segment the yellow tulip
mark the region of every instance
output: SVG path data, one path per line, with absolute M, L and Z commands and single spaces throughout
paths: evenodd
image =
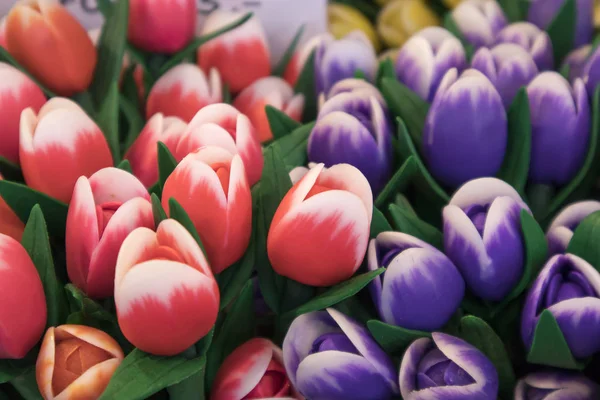
M 380 51 L 381 44 L 375 29 L 371 23 L 361 12 L 350 6 L 342 4 L 337 4 L 329 4 L 327 9 L 329 30 L 336 39 L 341 39 L 351 32 L 357 30 L 364 32 L 373 45 L 376 51 Z
M 463 0 L 442 0 L 442 2 L 444 5 L 450 9 L 452 9 L 458 6 Z
M 393 0 L 375 0 L 375 3 L 379 5 L 379 6 L 383 6 L 391 2 Z
M 388 47 L 400 47 L 414 34 L 424 28 L 429 26 L 440 25 L 440 20 L 436 13 L 422 0 L 394 0 L 384 7 L 381 11 L 378 18 L 377 29 L 380 36 L 384 42 Z
M 594 25 L 596 28 L 600 28 L 600 0 L 595 0 L 594 3 Z

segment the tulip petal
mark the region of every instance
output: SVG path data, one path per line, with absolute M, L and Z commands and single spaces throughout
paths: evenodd
M 369 283 L 368 288 L 372 299 L 375 306 L 379 313 L 381 313 L 381 301 L 383 286 L 383 277 L 380 275 L 378 275 Z M 367 269 L 370 271 L 374 271 L 380 268 L 377 251 L 377 243 L 375 239 L 372 239 L 369 243 L 367 253 Z
M 401 394 L 404 399 L 412 399 L 417 390 L 417 383 L 416 378 L 418 371 L 418 367 L 420 362 L 431 348 L 434 346 L 433 340 L 428 338 L 419 338 L 414 341 L 407 349 L 404 353 L 400 367 L 399 378 L 399 383 Z
M 236 134 L 235 138 L 238 151 L 244 163 L 249 183 L 252 185 L 259 181 L 262 174 L 263 166 L 264 162 L 262 153 L 262 149 L 258 140 L 257 134 L 249 119 L 245 115 L 241 114 L 237 117 Z
M 89 183 L 92 189 L 94 196 L 95 203 L 99 205 L 110 202 L 118 202 L 123 203 L 134 198 L 139 197 L 149 201 L 150 197 L 147 190 L 141 182 L 134 176 L 128 172 L 114 167 L 110 167 L 99 170 L 89 178 Z
M 234 140 L 228 132 L 220 126 L 214 123 L 206 123 L 186 132 L 179 141 L 176 151 L 176 158 L 181 161 L 184 157 L 202 147 L 207 146 L 215 146 L 220 147 L 228 151 L 232 154 L 237 154 L 238 151 Z
M 509 197 L 520 203 L 521 207 L 527 210 L 530 210 L 523 201 L 517 191 L 509 184 L 499 179 L 486 177 L 473 180 L 466 183 L 459 188 L 452 197 L 449 204 L 457 206 L 463 210 L 472 205 L 488 205 L 496 198 L 502 196 Z
M 596 398 L 600 395 L 600 387 L 595 383 L 580 373 L 569 372 L 560 370 L 546 370 L 538 372 L 531 373 L 518 382 L 515 392 L 515 400 L 528 400 L 527 393 L 529 391 L 547 393 L 543 400 L 586 400 Z
M 52 399 L 59 400 L 68 400 L 78 398 L 96 398 L 105 390 L 109 383 L 111 378 L 122 360 L 113 358 L 95 365 L 87 370 L 74 381 L 65 389 Z
M 547 239 L 549 244 L 550 254 L 553 254 L 565 252 L 575 230 L 581 221 L 591 214 L 600 210 L 600 202 L 592 200 L 573 203 L 566 207 L 555 217 L 547 231 Z
M 115 289 L 114 291 L 115 303 L 119 302 L 120 291 L 118 290 L 124 277 L 128 271 L 136 265 L 142 262 L 150 259 L 152 252 L 159 244 L 155 232 L 150 229 L 141 227 L 136 229 L 126 237 L 119 251 L 115 271 Z
M 205 275 L 212 276 L 212 272 L 208 263 L 202 251 L 193 237 L 179 222 L 170 219 L 162 221 L 157 230 L 156 235 L 159 244 L 175 249 L 182 258 L 186 264 L 194 268 Z
M 562 301 L 551 306 L 547 309 L 554 315 L 572 353 L 575 358 L 583 358 L 591 356 L 600 350 L 600 298 L 585 297 L 583 298 L 575 298 Z

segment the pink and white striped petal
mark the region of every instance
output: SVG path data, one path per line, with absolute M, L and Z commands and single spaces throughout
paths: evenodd
M 238 151 L 235 142 L 230 133 L 219 125 L 212 123 L 206 123 L 186 132 L 181 138 L 177 146 L 175 153 L 176 159 L 180 161 L 189 154 L 205 146 L 216 146 L 226 150 L 233 154 L 237 154 Z
M 121 169 L 112 167 L 107 167 L 96 172 L 88 179 L 94 195 L 94 199 L 96 204 L 100 205 L 104 203 L 115 202 L 123 203 L 131 199 L 138 197 L 145 199 L 149 201 L 150 197 L 144 185 L 133 175 Z

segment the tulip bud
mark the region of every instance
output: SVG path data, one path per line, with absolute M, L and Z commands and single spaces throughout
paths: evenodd
M 80 24 L 58 1 L 50 0 L 19 0 L 8 14 L 6 22 L 6 40 L 8 52 L 27 70 L 51 90 L 61 95 L 68 96 L 85 90 L 91 83 L 97 60 L 96 50 L 86 31 Z
M 507 43 L 513 43 L 519 45 L 531 55 L 539 70 L 541 71 L 553 69 L 554 63 L 554 59 L 552 43 L 549 36 L 545 31 L 541 30 L 536 26 L 528 22 L 517 22 L 507 26 L 499 32 L 496 38 L 496 44 Z
M 438 16 L 429 6 L 426 1 L 420 0 L 394 0 L 388 4 L 380 11 L 377 21 L 377 29 L 384 43 L 389 47 L 400 47 L 413 35 L 424 28 L 432 26 L 440 25 L 440 20 Z
M 129 12 L 128 39 L 131 43 L 143 50 L 156 53 L 174 53 L 184 48 L 186 44 L 194 38 L 197 18 L 197 8 L 195 0 L 131 0 Z
M 2 329 L 0 333 L 0 359 L 19 359 L 24 357 L 38 341 L 41 337 L 46 323 L 47 314 L 44 290 L 37 270 L 27 252 L 18 241 L 4 234 L 0 234 L 0 321 L 2 321 Z
M 273 137 L 265 110 L 265 105 L 270 105 L 283 112 L 295 121 L 300 121 L 301 119 L 304 107 L 304 96 L 300 94 L 295 95 L 292 87 L 284 80 L 278 77 L 266 77 L 256 81 L 245 89 L 238 95 L 232 105 L 248 117 L 257 131 L 260 142 L 270 141 Z
M 362 31 L 368 38 L 377 52 L 381 49 L 381 44 L 377 33 L 371 22 L 360 11 L 353 7 L 348 5 L 335 3 L 331 3 L 327 5 L 328 27 L 329 31 L 333 34 L 335 38 L 340 39 L 353 31 L 358 30 Z
M 312 162 L 323 163 L 328 167 L 342 163 L 350 164 L 358 168 L 367 179 L 372 189 L 373 193 L 377 194 L 385 185 L 391 174 L 392 165 L 391 124 L 387 107 L 379 101 L 379 97 L 372 94 L 376 89 L 372 86 L 370 89 L 339 93 L 328 100 L 322 106 L 316 123 L 310 135 L 308 142 L 308 159 Z
M 224 81 L 232 92 L 237 93 L 259 79 L 270 75 L 270 54 L 265 33 L 259 19 L 255 15 L 242 25 L 202 45 L 198 50 L 198 64 L 205 71 L 216 68 Z M 213 32 L 235 21 L 241 17 L 241 13 L 217 10 L 209 15 L 206 20 L 202 31 L 203 35 Z
M 399 376 L 400 390 L 404 399 L 457 399 L 496 400 L 499 386 L 498 374 L 494 366 L 487 357 L 476 348 L 462 340 L 447 334 L 435 332 L 431 338 L 421 338 L 416 340 L 409 346 L 404 355 L 401 363 Z
M 507 20 L 503 12 L 498 3 L 494 0 L 465 0 L 452 11 L 451 16 L 458 27 L 467 40 L 476 48 L 493 45 L 497 35 L 507 24 Z
M 163 189 L 162 202 L 165 210 L 169 210 L 169 199 L 174 198 L 185 209 L 192 221 L 205 247 L 213 272 L 218 274 L 237 261 L 243 256 L 250 240 L 252 220 L 252 199 L 242 160 L 239 155 L 233 155 L 226 150 L 215 146 L 208 146 L 191 153 L 183 159 L 166 181 Z
M 1 128 L 0 147 L 0 156 L 4 157 L 14 163 L 19 163 L 19 124 L 22 111 L 30 107 L 32 108 L 33 112 L 37 113 L 47 100 L 41 90 L 29 77 L 17 69 L 8 64 L 0 62 L 0 124 Z
M 178 161 L 182 160 L 185 156 L 203 146 L 218 146 L 228 151 L 232 154 L 239 154 L 244 164 L 244 169 L 250 185 L 254 185 L 261 177 L 264 162 L 260 143 L 256 131 L 249 118 L 230 105 L 222 103 L 208 106 L 199 111 L 190 122 L 187 129 L 178 143 L 175 155 Z
M 222 363 L 215 378 L 210 396 L 211 400 L 231 400 L 276 398 L 291 397 L 298 398 L 286 374 L 283 364 L 282 350 L 269 340 L 261 338 L 253 338 L 235 349 Z
M 368 252 L 368 269 L 373 271 L 385 266 L 387 272 L 378 276 L 368 285 L 373 301 L 380 316 L 384 322 L 410 329 L 432 331 L 443 327 L 459 307 L 464 295 L 465 284 L 459 272 L 452 262 L 441 252 L 432 246 L 412 236 L 398 232 L 383 232 L 370 242 Z
M 324 92 L 321 95 L 320 102 L 322 103 L 319 108 L 322 108 L 325 101 L 330 99 L 342 93 L 367 93 L 370 97 L 374 97 L 381 105 L 382 107 L 386 108 L 386 103 L 382 95 L 376 87 L 362 79 L 354 78 L 349 78 L 337 82 L 330 90 L 326 97 Z
M 148 191 L 140 181 L 128 172 L 111 167 L 102 169 L 92 175 L 89 179 L 84 176 L 80 177 L 77 181 L 69 208 L 66 227 L 66 259 L 69 278 L 74 284 L 92 298 L 105 298 L 113 295 L 115 270 L 118 252 L 123 242 L 129 233 L 140 226 L 154 229 L 154 219 Z
M 600 386 L 580 373 L 561 370 L 547 370 L 545 371 L 533 372 L 518 381 L 515 391 L 514 400 L 551 400 L 555 399 L 576 400 L 588 400 L 600 398 Z
M 585 87 L 581 79 L 577 79 L 572 87 L 561 75 L 555 72 L 544 72 L 537 76 L 527 87 L 531 116 L 532 138 L 532 145 L 529 178 L 533 183 L 561 185 L 567 184 L 576 174 L 583 164 L 590 134 L 590 108 Z
M 327 33 L 314 36 L 298 49 L 297 49 L 286 67 L 283 77 L 291 86 L 295 86 L 297 82 L 298 78 L 309 58 L 322 41 L 327 41 L 331 40 L 331 34 Z
M 123 158 L 130 162 L 133 174 L 148 188 L 157 182 L 159 175 L 158 171 L 157 150 L 157 144 L 159 141 L 165 144 L 171 153 L 175 153 L 177 146 L 181 137 L 187 128 L 187 124 L 177 117 L 164 117 L 162 113 L 157 113 L 150 118 L 141 132 L 129 149 Z
M 566 2 L 565 0 L 530 0 L 528 3 L 528 9 L 527 20 L 542 29 L 548 28 Z M 580 46 L 590 42 L 592 38 L 594 26 L 593 19 L 594 12 L 593 7 L 593 0 L 576 0 L 576 16 L 574 46 Z
M 494 176 L 500 168 L 504 159 L 507 142 L 507 116 L 500 95 L 488 78 L 478 71 L 471 69 L 467 70 L 459 77 L 456 69 L 450 69 L 441 82 L 425 121 L 423 137 L 423 154 L 429 169 L 436 178 L 447 186 L 456 187 L 469 180 L 485 176 Z
M 532 79 L 539 73 L 536 65 L 530 54 L 521 47 L 515 44 L 509 43 L 505 43 L 497 45 L 491 49 L 485 48 L 481 48 L 475 53 L 471 64 L 472 68 L 480 71 L 487 77 L 497 90 L 502 98 L 504 106 L 508 109 L 520 88 L 529 84 Z
M 289 190 L 279 206 L 273 218 L 268 235 L 267 242 L 268 256 L 274 269 L 277 273 L 307 285 L 316 286 L 330 286 L 347 280 L 356 272 L 364 257 L 368 243 L 373 207 L 373 199 L 371 190 L 367 180 L 358 169 L 348 164 L 339 164 L 325 170 L 323 164 L 319 164 L 311 170 Z
M 467 182 L 457 191 L 443 211 L 444 248 L 446 254 L 454 263 L 461 273 L 470 291 L 484 300 L 501 301 L 519 281 L 522 275 L 525 261 L 523 239 L 521 231 L 520 214 L 522 209 L 529 210 L 513 187 L 496 178 L 481 178 Z
M 23 175 L 28 186 L 64 202 L 69 202 L 77 179 L 82 175 L 89 177 L 95 172 L 103 168 L 113 166 L 112 156 L 105 138 L 100 129 L 90 117 L 75 103 L 69 99 L 55 97 L 44 104 L 37 115 L 34 110 L 30 108 L 23 111 L 20 122 L 20 158 Z
M 572 254 L 554 255 L 546 264 L 534 282 L 527 295 L 523 308 L 521 323 L 521 335 L 524 343 L 527 348 L 531 347 L 537 323 L 542 312 L 546 310 L 552 313 L 572 353 L 575 358 L 585 358 L 591 356 L 600 350 L 600 274 L 588 262 Z
M 291 324 L 283 342 L 283 359 L 289 379 L 294 387 L 307 399 L 388 399 L 398 392 L 396 369 L 389 357 L 379 346 L 364 327 L 335 309 L 329 308 L 325 311 L 310 312 L 297 317 Z
M 148 119 L 157 113 L 162 113 L 166 116 L 176 116 L 188 123 L 197 112 L 207 105 L 222 102 L 222 91 L 219 73 L 216 69 L 210 69 L 209 77 L 200 68 L 193 64 L 183 63 L 174 67 L 159 78 L 150 91 L 147 101 L 146 110 L 146 115 Z
M 215 324 L 219 308 L 219 290 L 210 268 L 200 248 L 192 236 L 180 223 L 171 219 L 161 221 L 156 233 L 146 228 L 137 228 L 127 236 L 119 252 L 116 267 L 114 293 L 119 326 L 127 339 L 138 348 L 151 354 L 167 356 L 178 354 L 192 345 L 207 334 Z
M 600 202 L 590 200 L 588 201 L 582 201 L 571 204 L 557 214 L 547 231 L 546 237 L 548 241 L 549 253 L 552 255 L 566 252 L 569 243 L 573 236 L 574 232 L 582 221 L 589 215 L 600 210 Z
M 48 328 L 39 353 L 36 365 L 36 378 L 39 390 L 45 400 L 64 399 L 95 399 L 99 398 L 107 386 L 113 374 L 124 358 L 123 351 L 115 340 L 104 332 L 91 327 L 80 325 L 62 325 Z
M 411 37 L 401 49 L 396 60 L 396 73 L 398 80 L 415 92 L 426 101 L 431 102 L 443 77 L 450 68 L 455 68 L 460 72 L 466 67 L 467 63 L 464 48 L 458 39 L 444 28 L 438 27 L 430 27 L 422 30 Z
M 24 224 L 11 208 L 7 205 L 5 201 L 0 197 L 0 234 L 7 235 L 20 242 L 22 237 L 25 225 Z M 4 179 L 0 173 L 0 180 Z
M 572 83 L 578 78 L 583 78 L 589 93 L 592 94 L 597 83 L 591 82 L 588 84 L 588 79 L 585 79 L 584 72 L 592 51 L 592 44 L 587 44 L 571 51 L 565 58 L 561 67 L 561 71 L 567 65 L 569 69 L 568 80 Z M 589 72 L 592 72 L 591 67 Z

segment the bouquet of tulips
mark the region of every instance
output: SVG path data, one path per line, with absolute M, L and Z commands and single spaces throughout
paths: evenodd
M 196 0 L 97 0 L 106 21 L 99 31 L 89 32 L 56 0 L 19 0 L 0 25 L 0 400 L 277 399 L 338 400 L 600 400 L 600 40 L 594 40 L 592 0 L 549 0 L 381 1 L 377 30 L 369 25 L 371 5 L 362 0 L 344 1 L 330 8 L 331 32 L 303 41 L 301 28 L 280 61 L 273 66 L 266 34 L 256 15 L 218 10 L 207 16 L 197 37 Z M 367 23 L 357 27 L 343 23 L 346 12 Z M 378 59 L 381 41 L 398 50 Z

